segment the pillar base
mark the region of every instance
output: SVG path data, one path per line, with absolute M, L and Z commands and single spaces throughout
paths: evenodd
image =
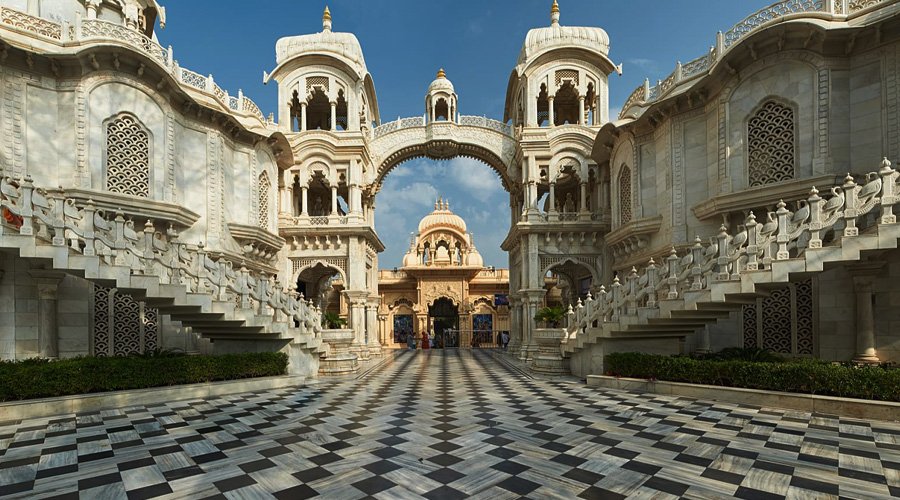
M 383 355 L 383 349 L 381 345 L 377 343 L 373 343 L 375 344 L 368 344 L 367 347 L 370 356 L 379 356 Z
M 350 346 L 349 351 L 350 352 L 357 355 L 360 361 L 369 361 L 371 354 L 370 350 L 368 346 L 364 344 L 354 344 Z
M 351 373 L 358 371 L 359 367 L 359 357 L 356 353 L 350 352 L 353 339 L 353 330 L 322 330 L 322 340 L 329 345 L 330 351 L 328 355 L 319 361 L 319 373 L 325 375 L 333 375 Z
M 537 344 L 538 351 L 534 354 L 532 363 L 530 369 L 535 372 L 547 375 L 570 375 L 569 360 L 562 357 L 560 346 L 562 341 L 566 336 L 565 330 L 558 328 L 552 329 L 536 329 L 534 333 L 534 338 Z
M 882 361 L 875 355 L 869 355 L 861 354 L 854 357 L 852 361 L 856 363 L 867 364 L 878 364 Z

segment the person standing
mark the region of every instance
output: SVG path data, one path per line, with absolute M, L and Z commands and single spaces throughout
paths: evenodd
M 416 343 L 415 334 L 410 331 L 406 333 L 408 349 L 411 350 L 416 350 Z
M 423 331 L 422 334 L 422 340 L 421 338 L 422 346 L 422 350 L 426 350 L 430 348 L 429 336 L 427 331 Z
M 509 333 L 505 330 L 502 334 L 502 338 L 503 350 L 506 351 L 508 346 L 509 340 Z

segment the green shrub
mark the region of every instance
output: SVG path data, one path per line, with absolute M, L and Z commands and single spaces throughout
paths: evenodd
M 774 362 L 758 362 L 735 359 L 728 360 L 698 359 L 682 356 L 676 357 L 634 353 L 610 353 L 605 358 L 606 375 L 623 377 L 736 387 L 774 391 L 802 393 L 900 402 L 900 369 L 890 369 L 879 366 L 859 366 L 835 364 L 809 359 Z
M 135 389 L 257 377 L 283 375 L 286 371 L 289 357 L 284 353 L 247 353 L 212 356 L 189 356 L 163 351 L 138 356 L 120 357 L 83 357 L 58 360 L 34 359 L 0 362 L 0 401 L 8 401 L 129 389 Z
M 727 348 L 715 353 L 696 355 L 692 356 L 697 359 L 718 360 L 736 360 L 756 362 L 782 362 L 787 360 L 769 349 L 753 348 L 733 347 Z

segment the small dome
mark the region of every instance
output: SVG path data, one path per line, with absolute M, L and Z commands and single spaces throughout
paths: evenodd
M 367 71 L 360 43 L 353 33 L 332 32 L 332 18 L 330 12 L 326 6 L 323 16 L 323 31 L 318 33 L 305 35 L 284 37 L 279 39 L 276 44 L 276 63 L 280 66 L 287 61 L 296 58 L 311 55 L 322 54 L 344 60 L 360 75 L 366 75 Z
M 447 77 L 442 67 L 437 74 L 437 78 L 429 85 L 428 92 L 429 94 L 438 91 L 445 91 L 449 93 L 454 93 L 454 87 L 451 81 Z
M 422 218 L 419 224 L 418 230 L 420 234 L 424 233 L 427 229 L 438 226 L 447 226 L 455 228 L 465 233 L 467 230 L 465 221 L 459 216 L 450 211 L 449 207 L 449 203 L 438 200 L 435 205 L 434 211 Z
M 473 249 L 467 256 L 466 261 L 466 265 L 472 267 L 483 267 L 484 265 L 483 258 L 477 250 Z
M 550 50 L 568 47 L 576 47 L 585 49 L 607 57 L 610 49 L 610 39 L 605 30 L 597 27 L 578 27 L 560 26 L 559 21 L 560 14 L 558 5 L 555 0 L 551 12 L 551 26 L 542 28 L 531 29 L 528 33 L 520 53 L 518 65 L 526 64 L 540 55 Z

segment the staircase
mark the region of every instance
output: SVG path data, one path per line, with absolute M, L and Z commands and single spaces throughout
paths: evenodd
M 0 173 L 0 208 L 3 218 L 0 228 L 0 249 L 13 252 L 25 259 L 42 262 L 47 267 L 81 277 L 103 286 L 117 289 L 147 303 L 206 338 L 224 342 L 278 340 L 316 355 L 323 348 L 320 332 L 320 310 L 283 289 L 271 276 L 251 271 L 242 265 L 239 269 L 223 257 L 215 258 L 204 248 L 181 242 L 175 229 L 160 230 L 154 220 L 147 220 L 142 230 L 136 230 L 132 221 L 126 221 L 121 212 L 109 216 L 90 202 L 79 204 L 62 189 L 48 190 L 35 187 L 30 177 L 15 179 Z
M 609 288 L 601 287 L 597 298 L 589 296 L 570 310 L 567 336 L 561 346 L 562 356 L 568 357 L 592 345 L 604 342 L 619 346 L 630 341 L 681 341 L 704 327 L 724 318 L 787 281 L 823 271 L 828 264 L 837 265 L 860 261 L 866 252 L 884 251 L 898 248 L 900 228 L 892 209 L 900 200 L 897 173 L 886 158 L 879 171 L 866 174 L 859 184 L 848 174 L 842 186 L 833 187 L 824 198 L 814 186 L 808 198 L 794 203 L 795 210 L 791 211 L 783 200 L 779 201 L 776 211 L 767 213 L 765 222 L 758 222 L 752 211 L 736 235 L 729 234 L 725 226 L 706 244 L 698 237 L 688 252 L 680 256 L 674 248 L 661 266 L 652 260 L 639 272 L 634 267 L 623 283 L 616 277 Z

